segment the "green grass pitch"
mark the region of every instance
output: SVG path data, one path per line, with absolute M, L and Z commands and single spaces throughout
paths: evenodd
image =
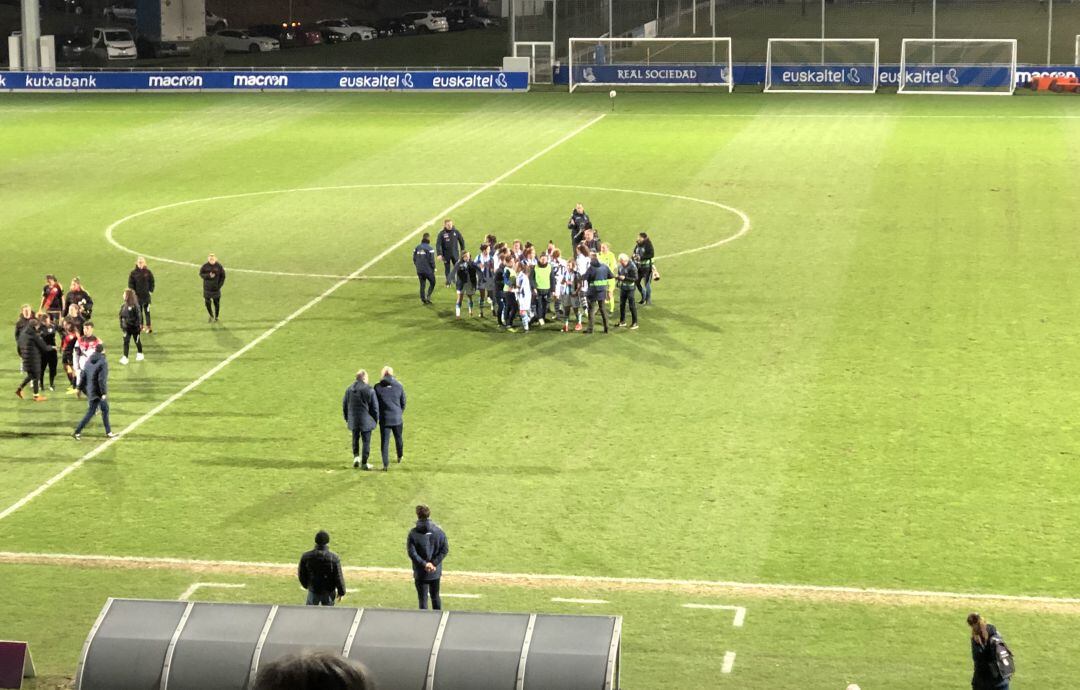
M 400 566 L 413 504 L 427 501 L 452 540 L 444 589 L 482 598 L 447 600 L 451 608 L 624 614 L 624 688 L 966 687 L 971 673 L 963 614 L 976 609 L 998 624 L 1018 656 L 1017 688 L 1069 688 L 1080 660 L 1060 652 L 1080 621 L 1080 604 L 706 586 L 455 578 L 454 571 L 721 581 L 1075 598 L 1080 503 L 1076 497 L 1080 346 L 1075 325 L 1080 117 L 1071 98 L 962 99 L 621 93 L 614 113 L 605 94 L 539 93 L 519 96 L 316 95 L 6 96 L 0 101 L 0 314 L 37 300 L 44 273 L 81 277 L 97 303 L 96 320 L 111 351 L 113 424 L 122 430 L 212 370 L 210 376 L 0 522 L 0 639 L 30 639 L 46 689 L 71 676 L 84 637 L 107 596 L 175 598 L 196 581 L 244 584 L 244 588 L 199 590 L 200 599 L 296 603 L 304 595 L 286 575 L 267 569 L 156 567 L 19 558 L 34 553 L 293 563 L 320 527 L 349 566 Z M 438 286 L 433 308 L 418 304 L 409 256 L 421 226 L 448 208 L 473 250 L 483 234 L 565 244 L 565 217 L 577 200 L 585 203 L 604 239 L 626 252 L 641 229 L 655 238 L 662 276 L 638 331 L 599 335 L 497 332 L 489 321 L 454 321 L 451 292 Z M 101 443 L 98 423 L 77 443 L 68 436 L 85 405 L 58 392 L 42 405 L 17 400 L 10 392 L 0 411 L 0 512 L 16 503 Z M 385 474 L 353 471 L 339 400 L 356 369 L 394 365 L 409 394 L 405 463 Z M 117 247 L 192 264 L 214 250 L 229 270 L 220 325 L 207 325 L 195 268 L 151 258 L 158 284 L 146 362 L 120 367 L 116 311 L 134 256 Z M 412 606 L 408 579 L 352 574 L 351 605 Z M 746 607 L 745 625 L 733 627 L 731 611 L 683 608 L 686 603 Z M 0 359 L 12 391 L 19 365 L 10 340 Z M 343 276 L 371 264 L 356 281 L 247 271 Z M 552 602 L 554 597 L 604 600 L 594 605 Z M 727 651 L 737 653 L 731 672 L 720 672 Z

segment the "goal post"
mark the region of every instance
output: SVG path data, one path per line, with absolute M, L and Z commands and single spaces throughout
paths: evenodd
M 648 86 L 653 87 L 720 87 L 732 92 L 734 85 L 732 62 L 732 43 L 730 38 L 599 38 L 570 38 L 568 54 L 569 90 L 573 92 L 580 87 Z
M 1015 92 L 1017 67 L 1017 41 L 1013 39 L 902 39 L 898 92 L 909 94 L 960 95 L 1011 95 Z
M 1074 65 L 1080 66 L 1080 33 L 1075 38 L 1074 61 Z
M 530 57 L 530 83 L 539 84 L 551 84 L 553 80 L 553 68 L 555 60 L 555 43 L 548 41 L 514 41 L 513 46 L 513 57 Z
M 815 39 L 769 38 L 767 48 L 765 82 L 765 93 L 876 93 L 879 79 L 879 39 Z

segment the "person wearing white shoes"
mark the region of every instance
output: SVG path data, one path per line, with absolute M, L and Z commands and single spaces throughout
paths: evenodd
M 384 471 L 388 471 L 389 463 L 389 457 L 390 435 L 394 437 L 397 463 L 401 462 L 403 458 L 403 416 L 406 405 L 406 396 L 403 386 L 394 376 L 394 370 L 389 366 L 385 366 L 381 372 L 381 379 L 374 388 L 378 400 L 380 433 L 381 437 L 381 453 Z
M 104 353 L 104 347 L 99 341 L 83 368 L 82 374 L 88 401 L 88 410 L 74 431 L 72 435 L 76 440 L 81 440 L 81 433 L 99 409 L 107 438 L 113 438 L 118 436 L 111 431 L 109 412 L 109 403 L 107 399 L 108 387 L 108 365 Z
M 123 366 L 129 362 L 130 341 L 134 339 L 137 351 L 136 362 L 144 359 L 141 337 L 143 326 L 143 315 L 135 291 L 129 288 L 123 292 L 123 303 L 119 315 L 120 326 L 123 334 L 123 354 L 119 361 Z
M 371 470 L 369 463 L 371 434 L 376 427 L 380 418 L 379 402 L 374 391 L 368 384 L 368 373 L 362 369 L 357 372 L 355 381 L 346 391 L 342 401 L 344 418 L 351 433 L 354 460 L 353 467 Z

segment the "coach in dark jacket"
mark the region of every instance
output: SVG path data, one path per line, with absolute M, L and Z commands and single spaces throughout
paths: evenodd
M 151 297 L 155 289 L 155 279 L 153 274 L 147 266 L 145 257 L 138 257 L 136 266 L 129 275 L 128 287 L 134 291 L 137 297 L 142 316 L 143 328 L 152 333 L 152 326 L 150 312 Z
M 371 435 L 380 418 L 380 410 L 379 401 L 374 391 L 368 384 L 368 373 L 362 369 L 357 372 L 355 381 L 346 391 L 342 402 L 344 418 L 352 434 L 352 450 L 354 457 L 354 469 L 362 466 L 364 470 L 372 469 L 368 463 Z M 359 447 L 362 439 L 362 455 Z
M 200 267 L 200 276 L 203 282 L 203 289 L 204 303 L 209 316 L 209 321 L 214 322 L 218 320 L 220 312 L 221 289 L 226 279 L 225 268 L 218 262 L 215 254 L 209 254 L 207 262 Z
M 31 385 L 35 401 L 41 401 L 45 399 L 39 395 L 39 381 L 42 375 L 42 368 L 43 360 L 47 352 L 55 349 L 48 346 L 38 331 L 39 322 L 33 318 L 28 320 L 22 329 L 18 331 L 17 344 L 23 367 L 25 378 L 16 390 L 16 395 L 20 398 L 24 397 L 22 392 L 28 383 Z
M 453 266 L 460 260 L 460 254 L 465 248 L 465 243 L 462 235 L 454 225 L 452 219 L 445 219 L 444 227 L 439 233 L 436 243 L 436 251 L 439 259 L 444 265 L 446 287 L 451 287 L 451 273 Z
M 81 432 L 100 408 L 102 421 L 107 437 L 111 438 L 115 435 L 111 431 L 109 415 L 109 404 L 107 399 L 108 387 L 108 365 L 103 351 L 105 346 L 98 343 L 94 352 L 83 366 L 81 377 L 88 400 L 88 410 L 74 431 L 73 436 L 77 440 L 81 438 Z
M 420 244 L 415 247 L 413 253 L 413 262 L 418 277 L 421 301 L 425 304 L 431 304 L 430 298 L 435 286 L 435 250 L 430 243 L 430 237 L 429 233 L 424 233 Z
M 412 565 L 420 609 L 426 609 L 429 592 L 434 610 L 441 610 L 440 582 L 442 573 L 442 563 L 449 551 L 448 540 L 442 529 L 430 519 L 430 509 L 425 505 L 418 505 L 416 509 L 417 523 L 408 534 L 406 548 Z
M 339 556 L 327 548 L 331 538 L 326 531 L 320 530 L 315 536 L 315 548 L 304 553 L 299 561 L 298 576 L 300 583 L 308 592 L 307 605 L 334 606 L 335 600 L 346 596 L 346 589 Z
M 385 472 L 389 465 L 389 438 L 392 433 L 395 443 L 397 463 L 401 462 L 403 458 L 403 415 L 406 405 L 406 396 L 403 387 L 396 379 L 392 368 L 387 366 L 382 369 L 382 377 L 375 387 L 375 392 L 378 397 L 380 412 L 381 454 Z

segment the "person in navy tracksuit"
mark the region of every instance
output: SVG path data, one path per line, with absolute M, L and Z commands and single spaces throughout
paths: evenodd
M 362 369 L 357 372 L 355 381 L 345 392 L 342 403 L 344 418 L 351 433 L 354 460 L 353 467 L 371 470 L 368 460 L 370 453 L 370 439 L 380 417 L 380 410 L 378 400 L 373 390 L 368 384 L 368 373 Z
M 439 233 L 436 243 L 436 251 L 438 259 L 444 263 L 446 287 L 451 287 L 452 270 L 460 259 L 460 254 L 465 248 L 465 242 L 461 233 L 454 225 L 452 220 L 448 218 L 444 222 L 444 227 Z
M 416 510 L 417 522 L 407 536 L 406 550 L 412 565 L 416 590 L 420 609 L 427 609 L 428 597 L 430 593 L 432 607 L 436 610 L 441 610 L 440 582 L 442 573 L 442 564 L 449 551 L 448 540 L 443 530 L 430 519 L 430 509 L 425 505 L 417 505 Z
M 420 298 L 423 304 L 431 304 L 430 298 L 435 286 L 435 251 L 430 242 L 430 233 L 424 233 L 421 242 L 413 249 L 413 261 L 419 282 Z
M 406 405 L 406 395 L 402 385 L 394 376 L 394 370 L 386 365 L 381 371 L 381 379 L 374 387 L 375 393 L 378 399 L 380 412 L 379 422 L 381 437 L 381 453 L 384 471 L 388 471 L 389 461 L 389 444 L 391 433 L 394 437 L 397 462 L 401 462 L 403 458 L 403 415 Z

